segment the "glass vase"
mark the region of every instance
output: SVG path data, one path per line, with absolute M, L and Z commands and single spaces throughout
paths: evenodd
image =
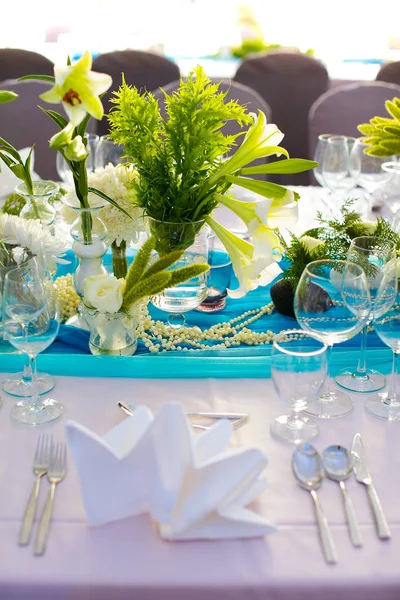
M 106 242 L 107 232 L 104 222 L 99 218 L 98 213 L 104 206 L 100 206 L 93 208 L 80 208 L 74 206 L 72 207 L 77 214 L 77 218 L 72 225 L 70 233 L 73 239 L 72 249 L 78 261 L 78 265 L 74 274 L 74 284 L 77 294 L 82 298 L 84 294 L 83 286 L 86 278 L 91 275 L 106 274 L 107 272 L 103 264 L 103 257 L 106 252 L 108 247 Z
M 83 313 L 90 331 L 89 347 L 92 354 L 101 355 L 130 356 L 134 354 L 137 348 L 137 340 L 136 329 L 137 323 L 136 319 L 129 315 L 121 312 L 113 313 L 101 313 L 86 306 L 83 306 Z
M 170 269 L 174 269 L 188 266 L 198 263 L 207 263 L 208 253 L 208 244 L 210 229 L 203 221 L 187 223 L 178 223 L 162 222 L 149 218 L 150 232 L 157 238 L 156 251 L 161 255 L 166 254 L 174 250 L 182 250 L 183 254 L 180 260 L 175 263 Z M 184 313 L 195 309 L 206 299 L 208 293 L 206 273 L 171 288 L 167 288 L 164 292 L 151 298 L 152 305 L 168 313 L 168 325 L 174 328 L 179 328 L 185 326 L 185 318 Z
M 59 192 L 59 185 L 52 181 L 39 181 L 33 181 L 33 194 L 30 194 L 25 183 L 21 183 L 15 188 L 15 192 L 24 198 L 26 202 L 21 211 L 20 216 L 25 219 L 39 219 L 42 225 L 53 233 L 53 227 L 56 215 L 56 211 L 52 203 L 53 197 Z

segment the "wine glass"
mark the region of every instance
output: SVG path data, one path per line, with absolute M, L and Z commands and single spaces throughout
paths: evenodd
M 384 187 L 383 198 L 385 204 L 390 212 L 390 216 L 396 215 L 400 209 L 400 162 L 396 161 L 383 162 L 382 169 L 388 174 L 389 178 Z
M 279 397 L 291 410 L 290 414 L 277 417 L 270 425 L 270 431 L 272 436 L 287 442 L 300 443 L 307 441 L 318 435 L 318 426 L 314 421 L 302 415 L 301 412 L 318 397 L 326 377 L 328 365 L 327 356 L 327 345 L 317 338 L 301 330 L 282 331 L 274 340 L 271 352 L 271 375 L 274 387 Z
M 88 155 L 86 159 L 86 168 L 88 173 L 94 172 L 95 166 L 95 161 L 96 153 L 99 142 L 100 139 L 98 135 L 91 133 L 85 133 L 85 138 L 87 138 L 87 143 L 86 148 L 88 152 Z M 69 187 L 73 186 L 73 177 L 71 171 L 63 157 L 60 152 L 57 152 L 56 162 L 56 166 L 57 172 L 61 180 Z
M 63 408 L 58 401 L 50 399 L 44 400 L 40 398 L 37 382 L 36 363 L 36 356 L 50 345 L 55 339 L 58 333 L 60 321 L 56 298 L 56 293 L 52 280 L 47 277 L 33 258 L 26 265 L 9 272 L 5 277 L 3 297 L 3 319 L 5 336 L 8 340 L 17 350 L 21 350 L 29 356 L 32 375 L 32 395 L 30 401 L 21 400 L 12 408 L 11 417 L 15 420 L 26 424 L 37 425 L 49 422 L 57 418 L 61 415 Z
M 94 166 L 97 168 L 105 167 L 110 163 L 115 166 L 124 162 L 125 162 L 124 158 L 125 151 L 123 146 L 115 144 L 113 141 L 108 139 L 107 136 L 101 136 L 96 154 Z
M 350 154 L 350 173 L 359 186 L 366 190 L 365 198 L 372 208 L 373 194 L 387 182 L 392 176 L 390 172 L 383 168 L 383 164 L 392 161 L 396 161 L 396 156 L 372 156 L 365 153 L 365 150 L 371 146 L 364 142 L 364 136 L 356 139 Z M 381 206 L 378 202 L 375 206 Z
M 350 391 L 369 393 L 380 390 L 385 386 L 385 377 L 375 370 L 366 367 L 366 351 L 368 328 L 369 323 L 375 318 L 381 316 L 383 307 L 381 303 L 375 301 L 376 296 L 385 271 L 383 267 L 395 258 L 395 244 L 389 241 L 382 240 L 371 236 L 362 236 L 352 239 L 348 253 L 348 260 L 358 264 L 364 269 L 371 297 L 371 312 L 363 328 L 360 355 L 356 370 L 346 369 L 339 372 L 335 378 L 339 386 Z
M 392 349 L 393 353 L 392 370 L 391 379 L 388 391 L 375 394 L 369 396 L 365 404 L 366 410 L 371 414 L 379 418 L 391 421 L 400 419 L 400 398 L 397 391 L 396 379 L 399 374 L 399 362 L 398 357 L 400 353 L 400 296 L 398 286 L 398 276 L 396 260 L 394 260 L 387 267 L 378 290 L 375 300 L 376 303 L 383 306 L 380 316 L 374 319 L 373 323 L 376 333 L 383 342 Z M 387 311 L 383 312 L 386 307 Z
M 314 161 L 318 162 L 318 166 L 313 169 L 313 174 L 320 185 L 328 189 L 323 177 L 322 170 L 323 158 L 327 147 L 328 139 L 334 135 L 328 133 L 326 134 L 322 134 L 318 136 L 317 144 L 315 150 L 314 157 Z
M 340 136 L 332 136 L 328 138 L 326 148 L 323 155 L 322 162 L 322 176 L 325 184 L 331 192 L 332 196 L 336 196 L 338 200 L 344 196 L 348 192 L 356 186 L 356 182 L 349 170 L 349 158 L 354 142 L 354 138 L 338 135 Z
M 23 398 L 31 397 L 32 393 L 32 375 L 28 356 L 26 356 L 25 364 L 22 371 L 9 376 L 3 380 L 2 387 L 6 393 L 14 397 Z M 56 266 L 51 264 L 53 259 L 46 258 L 46 255 L 40 253 L 35 258 L 37 265 L 47 279 L 52 280 L 56 272 Z M 55 382 L 54 377 L 47 373 L 37 372 L 37 386 L 39 394 L 42 395 L 49 393 L 55 386 Z
M 349 340 L 362 330 L 367 321 L 371 308 L 371 300 L 365 273 L 360 266 L 346 261 L 325 259 L 309 263 L 303 272 L 296 290 L 294 302 L 294 309 L 297 320 L 302 329 L 318 337 L 328 345 L 328 361 L 330 357 L 332 345 Z M 333 418 L 343 416 L 353 409 L 353 404 L 349 396 L 338 390 L 332 388 L 328 377 L 322 395 L 307 409 L 306 414 L 323 418 Z M 350 297 L 354 300 L 350 303 L 343 300 Z

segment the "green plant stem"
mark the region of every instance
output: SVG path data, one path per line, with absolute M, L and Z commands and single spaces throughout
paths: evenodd
M 82 209 L 88 209 L 90 208 L 88 200 L 88 183 L 86 165 L 86 159 L 82 161 L 76 162 L 70 161 L 66 159 L 62 152 L 61 152 L 69 167 L 73 175 L 75 190 Z M 90 211 L 84 211 L 82 214 L 82 230 L 84 241 L 87 245 L 92 243 L 92 217 Z
M 126 278 L 128 270 L 128 261 L 126 255 L 126 242 L 124 239 L 118 246 L 115 240 L 112 244 L 112 255 L 113 273 L 118 279 L 122 278 Z

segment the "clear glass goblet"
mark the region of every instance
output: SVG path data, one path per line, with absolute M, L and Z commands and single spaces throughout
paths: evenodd
M 38 266 L 33 258 L 26 266 L 13 270 L 5 277 L 3 297 L 3 319 L 5 336 L 15 348 L 24 352 L 29 356 L 32 378 L 32 393 L 30 401 L 21 400 L 12 408 L 11 417 L 15 420 L 26 424 L 37 425 L 49 422 L 57 418 L 61 415 L 63 408 L 59 402 L 51 399 L 41 400 L 37 384 L 36 355 L 46 349 L 55 339 L 58 333 L 60 321 L 56 298 L 56 293 L 53 283 Z
M 119 145 L 115 144 L 112 140 L 108 139 L 107 136 L 101 136 L 97 150 L 95 158 L 94 168 L 103 168 L 110 164 L 116 166 L 121 163 L 125 162 L 124 156 L 125 154 L 124 146 Z
M 385 272 L 385 266 L 393 260 L 395 255 L 395 243 L 379 239 L 372 236 L 363 236 L 352 239 L 348 253 L 348 260 L 361 266 L 365 270 L 367 284 L 371 295 L 371 311 L 365 324 L 362 333 L 361 346 L 358 364 L 355 370 L 347 368 L 339 372 L 334 379 L 341 388 L 356 392 L 369 393 L 381 390 L 385 385 L 385 377 L 377 371 L 367 367 L 366 356 L 368 326 L 373 319 L 381 315 L 383 308 L 381 303 L 375 301 L 378 290 Z
M 331 192 L 331 199 L 333 204 L 340 206 L 342 200 L 345 195 L 356 186 L 356 182 L 349 169 L 349 158 L 355 139 L 347 136 L 332 136 L 328 138 L 326 147 L 322 159 L 322 177 L 327 187 Z
M 396 420 L 400 420 L 400 399 L 397 387 L 397 378 L 400 373 L 399 368 L 400 342 L 400 296 L 398 283 L 398 268 L 396 259 L 387 265 L 384 276 L 379 287 L 375 300 L 376 305 L 381 307 L 380 316 L 376 317 L 373 322 L 376 333 L 383 342 L 392 349 L 393 353 L 392 370 L 389 386 L 387 391 L 369 395 L 366 401 L 365 406 L 366 410 L 375 417 L 391 421 Z
M 350 173 L 358 185 L 367 191 L 365 196 L 370 208 L 381 206 L 382 203 L 377 198 L 373 199 L 373 194 L 378 190 L 383 188 L 384 184 L 391 179 L 392 174 L 383 168 L 384 163 L 397 160 L 395 156 L 377 157 L 366 154 L 365 151 L 370 146 L 364 142 L 364 136 L 356 139 L 350 154 Z
M 309 263 L 304 270 L 296 290 L 294 302 L 294 309 L 297 320 L 302 329 L 318 337 L 328 345 L 328 361 L 330 357 L 333 345 L 349 340 L 362 330 L 369 316 L 371 308 L 371 300 L 365 274 L 361 266 L 340 260 L 322 260 Z M 328 377 L 322 395 L 308 407 L 306 414 L 322 418 L 334 418 L 344 416 L 353 409 L 353 403 L 349 396 L 332 387 Z M 352 301 L 345 302 L 345 298 L 352 298 Z
M 293 443 L 301 443 L 309 440 L 318 435 L 318 428 L 317 423 L 300 413 L 305 409 L 318 397 L 325 380 L 328 368 L 327 351 L 327 345 L 317 338 L 301 330 L 290 330 L 282 332 L 275 338 L 271 352 L 271 376 L 274 387 L 279 397 L 291 410 L 290 414 L 277 417 L 270 425 L 270 433 L 274 438 Z

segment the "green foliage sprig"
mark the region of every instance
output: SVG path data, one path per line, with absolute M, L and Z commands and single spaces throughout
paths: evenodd
M 124 79 L 120 89 L 112 100 L 115 106 L 108 116 L 111 126 L 111 136 L 116 143 L 124 145 L 126 154 L 132 159 L 140 175 L 135 185 L 139 204 L 144 208 L 147 215 L 160 220 L 175 222 L 190 222 L 197 211 L 196 221 L 209 213 L 218 205 L 213 196 L 215 192 L 221 192 L 230 186 L 223 182 L 218 182 L 205 191 L 204 184 L 208 177 L 215 172 L 219 164 L 218 157 L 227 154 L 235 143 L 236 135 L 225 135 L 221 130 L 228 120 L 235 120 L 239 125 L 250 124 L 252 120 L 245 107 L 234 101 L 225 102 L 226 93 L 218 92 L 218 84 L 212 84 L 201 68 L 195 70 L 195 78 L 190 77 L 181 83 L 179 90 L 165 97 L 168 120 L 164 121 L 159 111 L 158 102 L 150 92 L 142 96 L 137 89 L 126 85 Z
M 148 240 L 140 248 L 128 272 L 123 295 L 123 299 L 122 310 L 129 311 L 130 307 L 142 298 L 146 298 L 163 292 L 166 288 L 175 286 L 188 280 L 199 276 L 204 273 L 209 269 L 209 265 L 197 263 L 192 265 L 174 269 L 169 271 L 167 269 L 177 262 L 182 256 L 184 252 L 176 251 L 172 252 L 161 257 L 149 265 L 151 256 L 156 244 L 156 237 L 150 236 Z
M 358 126 L 360 132 L 367 136 L 363 141 L 371 146 L 364 151 L 373 156 L 383 156 L 400 155 L 400 99 L 396 97 L 391 101 L 387 100 L 385 103 L 385 107 L 391 118 L 373 117 L 369 123 L 362 124 Z
M 320 226 L 306 231 L 300 238 L 291 233 L 291 239 L 289 245 L 280 235 L 285 257 L 291 262 L 283 274 L 283 278 L 290 280 L 293 288 L 295 290 L 305 267 L 312 261 L 325 259 L 340 260 L 346 260 L 352 239 L 363 236 L 373 236 L 383 241 L 391 241 L 395 243 L 398 251 L 400 251 L 400 236 L 395 232 L 384 218 L 379 218 L 376 223 L 364 222 L 352 207 L 355 199 L 348 199 L 341 208 L 341 217 L 336 219 L 324 219 L 319 211 L 317 218 Z M 310 247 L 309 238 L 320 241 L 314 248 Z M 369 265 L 363 265 L 363 268 L 368 270 Z

